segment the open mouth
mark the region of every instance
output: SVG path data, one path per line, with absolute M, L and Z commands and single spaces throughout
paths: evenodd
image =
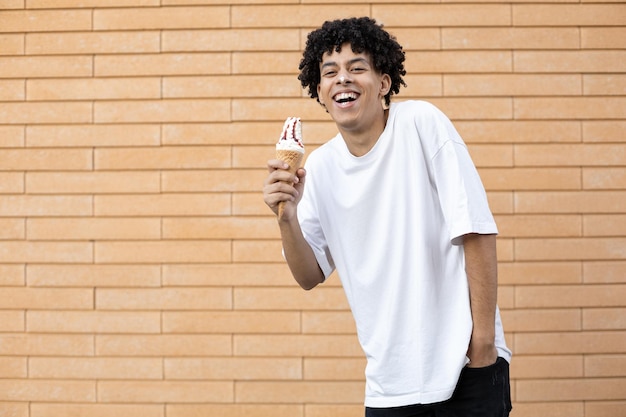
M 341 104 L 354 101 L 358 98 L 358 94 L 353 92 L 343 92 L 345 93 L 340 93 L 334 96 L 334 101 Z

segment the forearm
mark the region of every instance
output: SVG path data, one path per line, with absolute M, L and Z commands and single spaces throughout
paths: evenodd
M 466 267 L 470 296 L 471 309 L 473 324 L 472 338 L 470 346 L 470 354 L 476 355 L 476 360 L 483 360 L 484 355 L 492 356 L 495 351 L 495 319 L 497 300 L 497 268 L 496 235 L 484 235 L 473 234 L 465 236 L 464 247 Z M 471 361 L 475 359 L 470 356 Z
M 285 257 L 291 272 L 294 278 L 303 289 L 307 290 L 311 289 L 324 281 L 324 274 L 320 268 L 314 253 L 307 241 L 305 240 L 296 217 L 291 219 L 279 220 L 279 224 Z

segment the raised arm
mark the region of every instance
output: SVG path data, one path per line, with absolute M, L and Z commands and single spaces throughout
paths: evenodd
M 286 171 L 283 161 L 278 160 L 269 160 L 268 165 L 269 174 L 264 184 L 263 193 L 265 202 L 275 214 L 278 214 L 278 202 L 287 201 L 281 217 L 277 219 L 280 231 L 286 261 L 294 278 L 303 289 L 308 290 L 313 288 L 324 281 L 324 275 L 310 246 L 303 236 L 297 217 L 297 205 L 301 198 L 304 186 L 306 173 L 305 169 L 299 169 L 295 176 Z

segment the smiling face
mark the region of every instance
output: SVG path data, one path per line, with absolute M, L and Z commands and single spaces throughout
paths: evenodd
M 387 74 L 382 74 L 374 68 L 371 58 L 367 53 L 355 53 L 349 44 L 343 44 L 340 52 L 325 53 L 320 64 L 321 79 L 317 89 L 320 103 L 324 106 L 335 122 L 342 134 L 363 136 L 370 132 L 376 140 L 384 128 L 385 122 L 384 109 L 382 103 L 384 96 L 389 92 L 391 81 Z

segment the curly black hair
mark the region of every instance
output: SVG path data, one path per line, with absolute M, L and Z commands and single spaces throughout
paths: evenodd
M 401 45 L 386 31 L 375 20 L 368 17 L 362 17 L 327 21 L 320 28 L 309 33 L 302 59 L 299 65 L 300 73 L 298 77 L 303 88 L 308 88 L 308 94 L 319 102 L 317 87 L 321 80 L 320 65 L 324 53 L 340 52 L 342 45 L 349 43 L 354 53 L 368 53 L 372 59 L 374 68 L 378 71 L 391 77 L 391 87 L 389 92 L 385 97 L 386 106 L 390 105 L 391 95 L 399 92 L 401 85 L 407 87 L 402 77 L 407 73 L 404 67 L 405 55 Z

